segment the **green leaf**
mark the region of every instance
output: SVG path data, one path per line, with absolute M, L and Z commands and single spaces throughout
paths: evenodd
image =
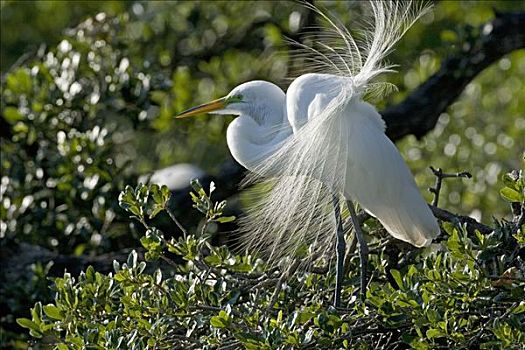
M 395 269 L 391 269 L 390 272 L 392 276 L 396 282 L 399 288 L 402 289 L 404 288 L 403 279 L 400 272 L 399 271 Z
M 506 186 L 513 189 L 517 189 L 517 186 L 518 180 L 516 180 L 510 173 L 506 173 L 502 175 L 502 180 L 505 186 Z
M 219 218 L 215 220 L 220 223 L 225 223 L 234 221 L 237 218 L 234 216 L 228 216 L 226 217 L 219 217 Z
M 25 318 L 17 318 L 16 321 L 20 326 L 39 332 L 40 331 L 40 327 L 34 322 L 29 319 Z
M 508 187 L 504 187 L 504 188 L 500 190 L 500 195 L 506 200 L 510 202 L 519 202 L 519 203 L 523 201 L 523 195 L 521 194 L 517 191 L 513 189 Z
M 434 324 L 440 321 L 441 319 L 441 317 L 438 311 L 433 309 L 429 309 L 426 313 L 428 319 L 431 324 Z
M 50 318 L 57 320 L 62 320 L 64 315 L 63 314 L 59 308 L 52 304 L 48 304 L 48 305 L 43 306 L 43 310 L 46 315 Z
M 6 121 L 12 124 L 16 122 L 17 121 L 24 119 L 24 116 L 20 113 L 16 107 L 6 107 L 3 112 L 4 118 Z
M 95 279 L 95 271 L 93 267 L 93 266 L 90 265 L 86 270 L 85 276 L 86 274 L 86 278 L 89 282 L 93 282 Z
M 160 206 L 154 206 L 151 212 L 150 211 L 149 219 L 152 219 L 158 215 L 158 213 L 159 213 L 164 210 L 164 208 Z
M 214 316 L 210 318 L 210 323 L 213 327 L 218 328 L 226 328 L 228 325 L 227 321 L 221 317 L 219 316 Z
M 130 267 L 134 268 L 137 266 L 138 256 L 137 252 L 135 250 L 131 250 L 133 251 L 128 255 L 127 264 Z
M 171 197 L 171 192 L 167 186 L 166 185 L 162 185 L 161 190 L 161 192 L 165 202 L 167 202 Z
M 150 94 L 150 99 L 154 102 L 159 105 L 162 105 L 167 98 L 168 95 L 163 91 L 151 91 Z
M 159 269 L 155 270 L 155 271 L 153 276 L 156 284 L 160 284 L 162 281 L 162 271 Z
M 146 261 L 151 262 L 151 261 L 155 261 L 159 259 L 161 254 L 160 253 L 159 251 L 147 251 L 144 256 Z
M 33 308 L 31 310 L 32 320 L 38 325 L 40 325 L 42 321 L 41 322 L 42 312 L 42 307 L 41 302 L 37 302 Z
M 436 338 L 442 337 L 445 336 L 445 333 L 438 329 L 432 329 L 434 328 L 427 330 L 426 333 L 427 338 L 431 339 Z
M 222 262 L 222 260 L 220 256 L 218 255 L 209 255 L 204 258 L 204 261 L 208 264 L 212 266 L 217 266 L 221 264 Z
M 30 73 L 28 69 L 24 67 L 25 68 L 19 68 L 15 71 L 8 75 L 6 80 L 8 89 L 18 94 L 28 94 L 31 90 L 32 85 Z
M 115 272 L 121 271 L 120 270 L 120 264 L 117 260 L 113 260 L 113 268 Z
M 193 188 L 195 192 L 199 193 L 203 191 L 203 188 L 201 184 L 200 183 L 199 179 L 195 178 L 196 179 L 192 179 L 190 182 L 191 187 Z
M 511 311 L 514 314 L 519 314 L 525 312 L 525 301 L 521 301 L 520 304 Z
M 126 281 L 128 278 L 128 273 L 127 275 L 126 270 L 122 270 L 118 272 L 117 272 L 114 277 L 115 281 L 120 282 Z
M 140 209 L 139 204 L 136 199 L 136 195 L 134 189 L 129 185 L 125 187 L 125 190 L 120 192 L 118 199 L 120 207 L 129 212 L 130 212 L 140 218 L 142 218 L 142 213 Z
M 155 228 L 154 228 L 146 230 L 146 235 L 141 238 L 140 241 L 144 248 L 148 250 L 149 251 L 155 251 L 160 252 L 162 249 L 164 245 L 164 240 L 162 232 Z
M 457 230 L 455 225 L 453 223 L 444 221 L 443 223 L 442 221 L 442 226 L 445 231 L 446 232 L 450 235 L 451 235 Z

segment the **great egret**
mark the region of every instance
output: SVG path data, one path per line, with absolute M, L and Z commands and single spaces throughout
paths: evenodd
M 385 134 L 385 124 L 377 110 L 363 99 L 366 94 L 384 86 L 370 81 L 379 74 L 391 71 L 391 67 L 381 63 L 396 42 L 428 7 L 419 3 L 391 1 L 370 1 L 373 15 L 368 29 L 360 40 L 356 41 L 344 27 L 313 7 L 328 23 L 332 34 L 325 34 L 315 47 L 302 45 L 301 57 L 313 63 L 313 73 L 305 74 L 294 80 L 285 94 L 280 88 L 270 82 L 252 81 L 237 86 L 225 97 L 180 113 L 177 119 L 204 113 L 228 114 L 239 115 L 227 128 L 227 143 L 234 158 L 251 172 L 247 183 L 271 180 L 271 186 L 263 186 L 259 197 L 249 209 L 243 223 L 247 246 L 269 252 L 270 259 L 293 255 L 306 244 L 310 245 L 309 255 L 316 256 L 337 244 L 337 273 L 335 305 L 339 306 L 344 250 L 344 237 L 339 202 L 346 199 L 360 247 L 361 269 L 361 294 L 365 292 L 367 247 L 358 223 L 352 201 L 356 202 L 379 221 L 392 236 L 420 247 L 428 245 L 440 230 L 437 221 L 419 192 L 412 175 L 395 146 Z

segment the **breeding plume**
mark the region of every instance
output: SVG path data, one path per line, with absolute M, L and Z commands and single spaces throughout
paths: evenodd
M 311 6 L 327 24 L 322 34 L 315 37 L 311 45 L 300 44 L 296 57 L 304 62 L 308 73 L 300 76 L 291 83 L 286 94 L 273 83 L 262 81 L 252 81 L 237 86 L 226 97 L 185 111 L 178 118 L 204 113 L 231 114 L 239 116 L 228 126 L 227 143 L 234 158 L 251 172 L 245 182 L 252 185 L 253 202 L 241 224 L 247 247 L 267 253 L 270 263 L 286 256 L 293 257 L 297 251 L 306 247 L 312 258 L 323 255 L 338 246 L 338 290 L 342 276 L 342 258 L 344 254 L 343 230 L 341 216 L 340 205 L 346 201 L 360 243 L 362 266 L 362 291 L 365 281 L 366 245 L 357 222 L 352 200 L 378 220 L 391 235 L 419 247 L 428 245 L 439 232 L 438 223 L 422 197 L 409 170 L 395 146 L 385 134 L 385 125 L 377 109 L 362 99 L 373 93 L 377 95 L 389 88 L 389 84 L 373 82 L 378 75 L 393 70 L 382 61 L 400 38 L 427 8 L 420 3 L 393 1 L 369 1 L 371 16 L 366 20 L 359 37 L 355 39 L 347 29 L 329 16 Z M 340 302 L 336 291 L 336 305 Z

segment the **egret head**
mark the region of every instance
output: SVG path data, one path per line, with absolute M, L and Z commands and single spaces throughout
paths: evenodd
M 217 114 L 242 115 L 240 114 L 257 115 L 262 109 L 267 109 L 268 104 L 271 100 L 272 105 L 278 105 L 280 109 L 284 106 L 285 96 L 284 92 L 274 84 L 264 81 L 252 81 L 242 84 L 234 88 L 227 96 L 186 110 L 178 114 L 175 118 L 184 118 L 206 113 Z

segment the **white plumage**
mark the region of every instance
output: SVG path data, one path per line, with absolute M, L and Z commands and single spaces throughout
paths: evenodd
M 268 252 L 270 262 L 284 256 L 293 255 L 304 247 L 308 247 L 311 256 L 333 249 L 335 242 L 334 198 L 340 201 L 353 200 L 378 219 L 391 235 L 419 247 L 428 245 L 439 232 L 439 225 L 421 195 L 409 170 L 395 146 L 385 134 L 385 125 L 376 109 L 362 99 L 366 94 L 386 86 L 370 81 L 379 74 L 391 71 L 391 67 L 380 63 L 400 37 L 426 9 L 421 3 L 371 1 L 372 19 L 363 37 L 358 41 L 343 27 L 326 15 L 314 8 L 329 23 L 329 33 L 313 46 L 300 45 L 302 49 L 298 56 L 312 63 L 310 70 L 315 73 L 305 74 L 293 81 L 286 94 L 274 84 L 262 81 L 252 81 L 236 87 L 224 98 L 182 113 L 179 117 L 191 116 L 201 112 L 238 115 L 227 130 L 227 142 L 233 157 L 242 165 L 252 171 L 245 183 L 257 184 L 251 192 L 255 196 L 242 224 L 247 247 Z

